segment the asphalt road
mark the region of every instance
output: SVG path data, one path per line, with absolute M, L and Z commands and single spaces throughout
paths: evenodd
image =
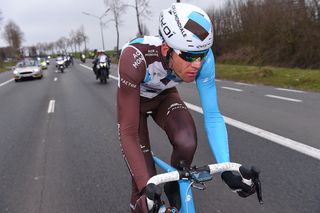
M 96 212 L 129 212 L 130 177 L 120 152 L 117 132 L 115 102 L 117 82 L 114 78 L 110 78 L 107 85 L 101 85 L 94 78 L 93 72 L 83 65 L 76 64 L 64 73 L 57 73 L 54 65 L 50 65 L 42 80 L 31 80 L 20 82 L 9 81 L 12 77 L 10 73 L 0 73 L 0 212 L 37 213 L 75 212 L 79 213 Z M 232 161 L 248 165 L 256 165 L 262 170 L 261 177 L 265 204 L 260 206 L 254 196 L 246 199 L 240 198 L 226 187 L 218 176 L 211 182 L 207 184 L 207 190 L 203 191 L 194 190 L 195 201 L 198 212 L 260 212 L 265 213 L 276 212 L 283 213 L 320 212 L 320 163 L 318 159 L 235 127 L 231 123 L 228 127 L 230 149 Z M 319 138 L 320 116 L 318 108 L 320 100 L 318 93 L 305 93 L 279 90 L 275 88 L 250 85 L 241 85 L 226 81 L 218 81 L 217 85 L 221 110 L 223 115 L 315 148 L 320 149 Z M 199 143 L 193 164 L 202 165 L 215 162 L 206 141 L 203 125 L 203 115 L 195 111 L 191 111 L 197 126 Z M 164 133 L 150 120 L 150 133 L 154 153 L 166 161 L 170 159 L 170 146 Z M 186 102 L 200 106 L 194 84 L 184 84 L 178 87 L 181 95 Z M 116 67 L 112 66 L 111 75 L 116 77 Z M 289 98 L 292 100 L 279 99 L 279 96 Z

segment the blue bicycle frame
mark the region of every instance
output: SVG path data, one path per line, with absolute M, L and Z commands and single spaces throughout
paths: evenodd
M 180 189 L 181 207 L 179 212 L 185 213 L 186 212 L 191 213 L 195 213 L 195 209 L 194 205 L 192 192 L 191 187 L 191 182 L 188 180 L 183 179 L 178 181 Z M 154 159 L 155 164 L 165 171 L 168 172 L 177 171 L 177 170 L 168 164 L 157 157 L 153 156 L 153 161 Z

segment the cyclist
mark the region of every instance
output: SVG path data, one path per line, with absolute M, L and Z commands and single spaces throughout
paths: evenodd
M 171 7 L 162 11 L 160 15 L 160 22 L 159 37 L 146 36 L 132 40 L 123 47 L 119 62 L 119 73 L 117 103 L 119 136 L 122 152 L 132 177 L 132 192 L 130 206 L 132 212 L 147 212 L 146 201 L 146 191 L 158 193 L 158 189 L 146 185 L 149 178 L 156 174 L 151 152 L 146 118 L 150 115 L 154 120 L 166 133 L 173 148 L 171 159 L 171 165 L 176 167 L 181 159 L 189 166 L 193 159 L 197 144 L 196 128 L 191 115 L 184 103 L 181 99 L 175 86 L 182 82 L 191 82 L 196 81 L 204 113 L 204 121 L 209 143 L 218 163 L 230 161 L 227 135 L 225 123 L 219 111 L 216 95 L 214 58 L 211 48 L 213 41 L 213 27 L 207 14 L 198 7 L 183 3 L 174 3 Z M 241 196 L 247 196 L 254 193 L 254 187 L 244 184 L 241 177 L 230 172 L 222 173 L 222 178 L 233 190 L 237 190 Z M 169 200 L 171 206 L 180 207 L 179 199 L 179 187 L 176 181 L 165 185 L 164 190 Z

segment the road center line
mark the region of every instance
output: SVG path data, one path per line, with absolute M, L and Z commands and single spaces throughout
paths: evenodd
M 55 104 L 55 100 L 50 100 L 48 108 L 48 113 L 54 113 Z
M 9 80 L 0 84 L 0 87 L 5 85 L 14 80 L 13 78 Z
M 289 98 L 280 96 L 277 96 L 268 94 L 264 96 L 268 97 L 278 99 L 289 101 L 294 102 L 302 102 L 302 100 Z
M 59 79 L 56 77 L 55 76 L 54 81 L 57 81 Z
M 320 150 L 310 146 L 304 144 L 276 134 L 264 130 L 244 123 L 225 116 L 223 116 L 226 123 L 229 125 L 233 126 L 242 130 L 258 136 L 261 137 L 278 144 L 296 151 L 314 158 L 320 160 Z M 185 102 L 186 106 L 190 109 L 199 113 L 203 114 L 203 111 L 201 107 Z M 82 65 L 84 67 L 91 70 L 89 67 Z M 116 81 L 118 78 L 114 76 L 113 77 Z
M 244 90 L 230 87 L 222 87 L 220 88 L 234 91 L 242 92 Z
M 314 158 L 320 160 L 320 150 L 315 148 L 296 141 L 290 139 L 267 131 L 250 125 L 230 118 L 225 116 L 223 116 L 226 123 L 242 130 L 258 136 L 266 139 L 273 142 L 296 151 L 304 154 Z M 202 108 L 189 103 L 185 102 L 186 106 L 190 109 L 199 113 L 203 114 L 203 112 Z

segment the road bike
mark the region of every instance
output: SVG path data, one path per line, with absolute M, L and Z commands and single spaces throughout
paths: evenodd
M 229 171 L 236 172 L 242 176 L 244 182 L 249 185 L 254 184 L 256 189 L 257 197 L 260 204 L 263 204 L 261 188 L 261 184 L 259 178 L 259 170 L 254 167 L 251 167 L 252 180 L 245 179 L 247 170 L 241 164 L 229 162 L 225 163 L 212 164 L 200 167 L 194 166 L 190 168 L 185 166 L 183 162 L 179 163 L 178 170 L 174 168 L 154 155 L 153 154 L 153 159 L 156 165 L 166 172 L 161 174 L 156 175 L 150 178 L 147 184 L 153 184 L 157 185 L 166 183 L 174 181 L 178 181 L 180 189 L 181 207 L 179 211 L 181 213 L 194 213 L 196 212 L 194 204 L 192 192 L 192 187 L 201 190 L 207 189 L 204 182 L 212 180 L 214 174 L 220 174 L 225 171 Z M 147 204 L 149 210 L 156 209 L 155 211 L 158 213 L 164 213 L 167 207 L 163 203 L 151 200 L 147 198 Z M 171 209 L 170 212 L 174 213 L 177 212 L 175 209 Z

